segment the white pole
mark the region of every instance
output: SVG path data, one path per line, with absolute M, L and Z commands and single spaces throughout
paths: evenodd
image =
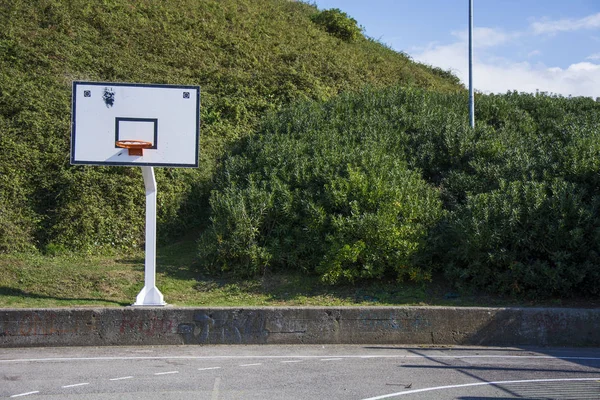
M 156 286 L 156 208 L 157 190 L 155 177 L 153 167 L 141 166 L 144 181 L 146 196 L 146 227 L 145 250 L 145 285 L 138 295 L 133 306 L 163 306 L 167 304 L 164 301 L 163 296 Z
M 469 64 L 469 115 L 471 129 L 475 127 L 474 106 L 473 80 L 473 0 L 469 0 Z

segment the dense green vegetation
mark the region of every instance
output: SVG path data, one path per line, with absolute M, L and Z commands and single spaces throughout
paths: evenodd
M 367 84 L 379 87 L 397 83 L 450 91 L 461 89 L 456 78 L 442 71 L 412 62 L 409 58 L 361 35 L 357 23 L 343 13 L 323 14 L 309 4 L 284 0 L 171 0 L 167 1 L 83 0 L 0 0 L 0 224 L 0 253 L 37 249 L 53 254 L 69 249 L 94 253 L 106 248 L 135 248 L 143 241 L 143 186 L 138 168 L 69 166 L 70 104 L 71 81 L 77 80 L 186 84 L 200 85 L 202 89 L 201 128 L 201 166 L 198 170 L 158 169 L 159 205 L 159 235 L 164 239 L 199 228 L 207 210 L 207 201 L 213 174 L 220 158 L 229 145 L 253 133 L 260 116 L 293 101 L 307 99 L 324 100 L 341 92 L 355 90 Z M 350 32 L 352 40 L 344 36 L 342 32 Z
M 411 267 L 410 258 L 420 247 L 427 232 L 441 216 L 441 202 L 436 190 L 422 179 L 418 172 L 410 169 L 401 153 L 407 139 L 398 133 L 399 116 L 393 101 L 402 99 L 398 96 L 381 96 L 368 91 L 360 95 L 343 95 L 325 104 L 310 102 L 297 105 L 268 119 L 259 134 L 248 139 L 236 155 L 226 160 L 211 199 L 213 225 L 201 245 L 200 261 L 221 268 L 229 268 L 241 274 L 253 274 L 277 266 L 319 273 L 328 281 L 334 283 L 343 278 L 350 280 L 379 277 L 389 269 L 395 269 L 399 276 L 420 277 L 423 271 Z M 406 101 L 418 100 L 418 95 Z
M 122 0 L 0 0 L 0 253 L 37 252 L 66 258 L 70 250 L 89 254 L 111 249 L 138 249 L 143 242 L 143 185 L 138 168 L 69 166 L 71 81 L 76 80 L 187 84 L 202 86 L 200 169 L 157 169 L 160 238 L 166 242 L 186 232 L 201 233 L 197 266 L 213 276 L 224 272 L 234 277 L 277 276 L 280 272 L 330 284 L 399 280 L 422 284 L 439 275 L 457 287 L 539 297 L 579 295 L 590 297 L 600 293 L 600 104 L 590 99 L 512 93 L 477 96 L 475 130 L 467 125 L 466 93 L 452 73 L 415 63 L 410 58 L 363 36 L 357 22 L 340 10 L 319 10 L 307 3 L 282 0 L 182 0 L 129 2 Z M 105 278 L 128 293 L 135 293 L 112 264 L 94 287 L 81 289 L 96 298 Z M 13 267 L 2 280 L 23 279 L 37 294 L 38 278 L 31 268 L 31 276 L 21 276 Z M 196 272 L 181 275 L 190 289 Z M 10 264 L 21 256 L 12 254 Z
M 300 270 L 319 275 L 324 282 L 355 281 L 360 279 L 390 277 L 421 282 L 440 272 L 457 286 L 534 296 L 597 295 L 600 290 L 600 196 L 598 167 L 600 162 L 600 104 L 588 98 L 571 99 L 542 95 L 516 94 L 479 96 L 477 100 L 477 129 L 468 127 L 466 93 L 448 94 L 393 86 L 340 96 L 324 103 L 309 101 L 293 106 L 265 120 L 258 134 L 249 138 L 224 162 L 211 198 L 212 227 L 204 233 L 199 258 L 205 267 L 245 275 L 280 269 Z

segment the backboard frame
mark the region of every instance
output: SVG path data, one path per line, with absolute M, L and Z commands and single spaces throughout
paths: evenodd
M 198 168 L 199 163 L 200 123 L 200 86 L 132 83 L 73 81 L 72 86 L 71 142 L 70 161 L 72 165 L 141 166 Z M 101 156 L 97 159 L 87 155 L 91 150 L 82 151 L 83 141 L 82 135 L 91 133 L 82 133 L 85 128 L 83 121 L 93 112 L 81 103 L 83 97 L 92 97 L 91 91 L 102 90 L 102 87 L 114 89 L 117 94 L 121 92 L 130 91 L 137 94 L 142 93 L 149 96 L 159 96 L 161 92 L 173 96 L 183 92 L 183 102 L 191 101 L 192 103 L 186 106 L 185 125 L 190 132 L 185 133 L 185 146 L 187 153 L 184 161 L 180 162 L 171 152 L 166 161 L 157 160 L 150 157 L 132 157 L 120 152 L 125 151 L 112 143 L 115 154 L 110 157 Z M 104 149 L 108 147 L 108 141 L 114 142 L 125 139 L 146 139 L 133 137 L 119 137 L 120 129 L 127 123 L 145 123 L 152 124 L 145 128 L 153 139 L 153 145 L 149 150 L 160 150 L 161 136 L 165 138 L 166 133 L 159 135 L 161 120 L 151 112 L 144 113 L 139 110 L 132 115 L 113 113 L 114 122 L 102 119 L 105 125 L 102 137 Z M 123 99 L 103 99 L 107 109 L 112 108 L 114 104 L 123 104 Z M 98 107 L 98 94 L 94 93 L 95 107 Z M 191 114 L 191 108 L 195 108 L 193 118 Z M 189 150 L 192 145 L 194 149 L 194 153 Z M 97 110 L 108 114 L 109 111 Z M 118 111 L 118 106 L 113 109 Z M 115 132 L 109 132 L 109 128 Z

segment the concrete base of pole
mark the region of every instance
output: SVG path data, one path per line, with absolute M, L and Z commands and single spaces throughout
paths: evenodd
M 156 286 L 152 287 L 147 287 L 145 286 L 140 292 L 136 298 L 136 302 L 132 306 L 167 306 L 164 300 L 163 295 Z

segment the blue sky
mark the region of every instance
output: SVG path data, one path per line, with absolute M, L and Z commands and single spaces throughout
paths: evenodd
M 600 0 L 474 0 L 475 49 L 474 54 L 474 84 L 476 91 L 502 93 L 510 90 L 533 92 L 537 90 L 565 95 L 600 97 Z M 365 30 L 365 34 L 386 44 L 396 50 L 405 52 L 416 60 L 452 71 L 465 82 L 468 78 L 467 54 L 468 22 L 468 0 L 317 0 L 313 2 L 321 9 L 339 8 L 355 19 Z

